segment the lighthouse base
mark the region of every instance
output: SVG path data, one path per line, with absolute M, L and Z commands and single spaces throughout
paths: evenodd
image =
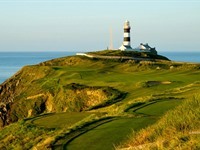
M 133 50 L 131 46 L 122 45 L 119 49 L 119 50 L 124 51 L 128 50 L 126 51 L 130 50 L 129 51 Z

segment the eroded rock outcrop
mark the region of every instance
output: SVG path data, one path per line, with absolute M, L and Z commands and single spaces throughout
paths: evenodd
M 2 103 L 0 103 L 0 128 L 8 124 L 9 124 L 8 110 L 8 106 L 7 108 L 6 104 Z

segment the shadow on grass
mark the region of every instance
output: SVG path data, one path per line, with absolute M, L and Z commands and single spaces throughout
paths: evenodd
M 72 130 L 68 133 L 66 133 L 62 135 L 56 137 L 55 141 L 50 144 L 49 148 L 54 149 L 52 150 L 62 149 L 66 149 L 66 145 L 73 140 L 79 136 L 80 136 L 85 133 L 101 125 L 109 122 L 114 120 L 116 118 L 112 117 L 108 117 L 106 118 L 102 118 L 98 120 L 96 120 L 89 122 L 88 122 L 83 125 L 84 126 L 78 127 L 75 129 L 70 129 Z

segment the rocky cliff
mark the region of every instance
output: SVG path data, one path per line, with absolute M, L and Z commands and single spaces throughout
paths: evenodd
M 119 91 L 110 87 L 100 86 L 88 86 L 81 84 L 74 83 L 70 80 L 65 80 L 63 74 L 68 74 L 64 67 L 74 66 L 79 65 L 80 66 L 86 63 L 90 64 L 92 60 L 88 60 L 83 58 L 77 57 L 68 57 L 66 58 L 62 58 L 41 63 L 41 64 L 33 66 L 25 66 L 9 79 L 0 85 L 0 126 L 2 127 L 6 125 L 21 119 L 29 117 L 35 116 L 42 113 L 59 112 L 77 112 L 84 111 L 111 104 L 121 99 L 125 93 Z M 63 66 L 60 71 L 58 66 Z

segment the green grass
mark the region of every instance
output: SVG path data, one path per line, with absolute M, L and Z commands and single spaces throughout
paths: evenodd
M 74 139 L 73 141 L 66 145 L 66 148 L 70 150 L 71 149 L 100 149 L 114 149 L 114 145 L 118 145 L 121 141 L 127 140 L 127 136 L 132 130 L 137 131 L 151 124 L 156 122 L 157 119 L 158 121 L 159 116 L 161 116 L 169 110 L 176 107 L 176 106 L 180 104 L 180 100 L 170 100 L 166 101 L 158 101 L 149 105 L 140 106 L 135 112 L 136 113 L 142 114 L 146 116 L 147 115 L 148 117 L 131 118 L 125 119 L 119 119 L 102 125 Z M 92 143 L 96 143 L 92 146 L 88 146 L 92 144 Z M 83 141 L 85 142 L 80 142 Z
M 154 116 L 161 116 L 169 110 L 176 107 L 177 106 L 181 104 L 180 100 L 168 100 L 164 101 L 159 101 L 155 103 L 148 105 L 136 110 L 135 112 L 134 110 L 135 113 L 147 115 Z
M 58 128 L 69 127 L 86 117 L 92 114 L 93 113 L 85 112 L 80 113 L 76 112 L 73 112 L 69 113 L 56 113 L 43 116 L 39 117 L 37 117 L 34 119 L 32 121 L 33 124 L 39 127 L 52 128 Z
M 33 117 L 23 123 L 19 122 L 12 126 L 12 125 L 0 130 L 0 137 L 1 147 L 5 147 L 5 145 L 11 143 L 11 149 L 15 147 L 19 147 L 26 143 L 27 150 L 34 146 L 40 149 L 44 149 L 59 138 L 63 139 L 61 145 L 65 145 L 65 140 L 67 135 L 75 131 L 80 132 L 82 128 L 85 132 L 74 138 L 69 144 L 66 144 L 67 148 L 76 149 L 76 146 L 80 146 L 85 149 L 91 147 L 94 149 L 100 149 L 102 145 L 107 149 L 113 148 L 113 144 L 117 145 L 122 141 L 126 139 L 132 129 L 137 132 L 141 129 L 153 123 L 158 119 L 163 117 L 168 110 L 175 108 L 186 99 L 190 99 L 194 94 L 199 92 L 200 80 L 199 76 L 200 72 L 200 65 L 175 63 L 171 62 L 137 62 L 128 61 L 122 62 L 114 60 L 99 60 L 76 56 L 74 57 L 61 58 L 42 63 L 36 66 L 28 66 L 24 68 L 14 77 L 9 80 L 3 87 L 3 94 L 0 95 L 0 99 L 5 99 L 12 98 L 13 102 L 10 106 L 11 109 L 9 113 L 12 122 L 29 117 Z M 97 99 L 99 95 L 94 93 L 100 90 L 109 96 L 108 100 L 114 100 L 113 95 L 116 99 L 120 93 L 126 93 L 126 95 L 121 97 L 120 101 L 113 101 L 107 105 L 105 101 L 98 107 L 88 107 L 85 110 L 78 106 L 82 106 L 83 102 L 88 102 L 88 97 L 86 93 L 96 86 L 97 90 L 92 94 L 97 96 L 89 100 Z M 113 117 L 118 119 L 98 126 L 93 129 L 86 131 L 84 124 L 89 127 L 90 123 L 95 126 L 95 123 L 106 117 Z M 152 86 L 146 86 L 153 81 L 160 83 Z M 73 84 L 81 86 L 77 88 L 68 88 Z M 171 84 L 160 84 L 165 81 L 169 81 Z M 134 108 L 133 106 L 137 103 L 143 104 Z M 80 113 L 73 112 L 77 110 L 79 111 L 86 110 Z M 47 113 L 52 113 L 54 114 L 44 115 Z M 174 66 L 171 70 L 169 66 Z M 155 101 L 150 105 L 145 105 Z M 16 131 L 20 129 L 20 133 Z
M 120 148 L 124 147 L 128 147 L 137 148 L 137 146 L 144 147 L 148 149 L 192 149 L 196 150 L 200 148 L 199 140 L 200 140 L 200 106 L 200 97 L 197 95 L 185 101 L 179 106 L 175 109 L 167 113 L 155 124 L 135 134 L 130 137 L 130 139 L 125 142 L 125 144 L 120 146 Z
M 114 149 L 114 145 L 116 145 L 118 144 L 127 138 L 127 135 L 132 132 L 132 129 L 137 130 L 138 130 L 147 126 L 155 122 L 155 119 L 150 119 L 145 117 L 143 118 L 134 118 L 120 119 L 112 121 L 108 123 L 102 125 L 90 131 L 89 131 L 82 135 L 74 139 L 74 140 L 64 147 L 64 149 L 71 150 L 79 149 L 86 150 L 91 150 L 95 149 L 96 150 L 100 150 L 104 149 L 105 150 L 109 150 Z
M 51 130 L 39 128 L 31 124 L 27 123 L 24 122 L 24 121 L 20 121 L 18 122 L 13 124 L 7 127 L 0 131 L 0 149 L 3 150 L 12 150 L 28 150 L 30 149 L 37 144 L 43 139 L 49 136 L 51 136 L 52 131 Z

